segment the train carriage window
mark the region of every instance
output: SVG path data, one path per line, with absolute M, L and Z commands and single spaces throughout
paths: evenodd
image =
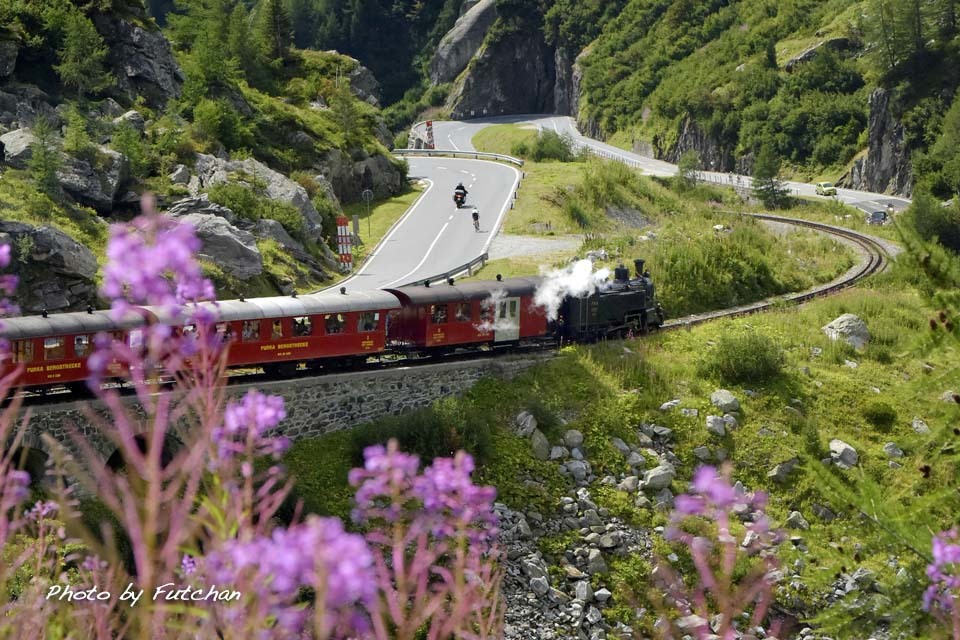
M 507 316 L 507 302 L 499 302 L 499 318 L 504 320 Z
M 447 322 L 447 305 L 431 305 L 431 320 L 433 324 L 442 324 Z
M 325 333 L 330 335 L 343 333 L 345 322 L 344 314 L 327 314 L 324 316 L 325 328 Z
M 293 329 L 294 335 L 298 337 L 309 336 L 312 334 L 312 319 L 308 316 L 302 316 L 293 318 Z
M 457 322 L 469 322 L 472 318 L 472 312 L 470 303 L 460 303 L 456 305 L 455 318 Z
M 44 360 L 48 361 L 64 359 L 66 354 L 65 346 L 66 342 L 65 338 L 61 337 L 44 338 Z
M 13 346 L 12 350 L 13 354 L 13 361 L 17 363 L 28 363 L 33 361 L 33 340 L 18 340 L 13 342 Z
M 276 340 L 280 339 L 284 337 L 283 332 L 283 326 L 281 320 L 276 320 L 272 322 L 271 335 L 271 339 Z
M 518 308 L 518 301 L 512 299 L 509 304 L 510 311 L 509 314 L 512 317 L 516 317 Z
M 127 338 L 127 342 L 130 348 L 137 349 L 143 346 L 143 331 L 139 329 L 134 329 L 129 332 Z
M 229 323 L 218 323 L 216 326 L 216 332 L 222 343 L 228 343 L 232 341 L 234 336 L 232 325 Z
M 243 322 L 242 329 L 242 342 L 254 342 L 260 340 L 260 320 L 247 320 Z
M 366 312 L 360 314 L 358 322 L 358 332 L 371 332 L 376 331 L 379 321 L 379 312 Z
M 494 303 L 484 301 L 486 302 L 481 303 L 480 315 L 480 319 L 481 323 L 492 323 L 494 319 Z
M 74 353 L 75 357 L 85 357 L 89 351 L 90 345 L 90 336 L 86 335 L 79 335 L 74 337 Z

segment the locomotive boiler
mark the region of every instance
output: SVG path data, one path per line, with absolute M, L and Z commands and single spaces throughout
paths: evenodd
M 638 259 L 634 261 L 635 277 L 631 279 L 629 270 L 622 263 L 615 269 L 613 281 L 596 285 L 591 293 L 580 297 L 568 296 L 561 304 L 558 321 L 558 332 L 563 339 L 578 341 L 591 341 L 606 338 L 614 338 L 643 333 L 660 327 L 664 321 L 664 313 L 656 297 L 654 284 L 648 272 L 644 270 L 644 260 Z

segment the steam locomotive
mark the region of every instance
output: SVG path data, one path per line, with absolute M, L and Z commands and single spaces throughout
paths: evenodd
M 545 278 L 515 278 L 481 282 L 454 282 L 433 286 L 428 283 L 374 291 L 349 291 L 343 286 L 336 292 L 202 303 L 216 319 L 216 330 L 230 346 L 227 360 L 230 367 L 261 368 L 268 374 L 284 377 L 300 369 L 336 370 L 386 355 L 441 355 L 460 350 L 507 349 L 530 345 L 550 345 L 568 341 L 585 342 L 642 333 L 659 327 L 665 319 L 643 260 L 635 260 L 635 278 L 621 265 L 614 271 L 614 279 L 597 285 L 591 293 L 563 298 L 555 321 L 534 299 Z M 132 345 L 142 344 L 144 325 L 162 321 L 162 312 L 143 306 L 119 323 L 113 320 L 108 311 L 95 310 L 3 319 L 0 338 L 9 341 L 12 357 L 0 363 L 0 376 L 22 366 L 21 385 L 43 391 L 55 387 L 82 388 L 89 375 L 87 364 L 97 334 L 107 333 Z M 191 333 L 193 326 L 174 327 L 175 333 Z M 108 363 L 107 371 L 114 371 L 121 363 Z
M 621 264 L 614 270 L 614 281 L 597 286 L 589 296 L 565 298 L 561 306 L 557 326 L 558 336 L 575 341 L 586 341 L 644 333 L 660 327 L 664 321 L 664 312 L 655 295 L 655 287 L 648 271 L 644 270 L 645 260 L 637 259 L 634 261 L 636 277 L 631 280 L 629 270 Z

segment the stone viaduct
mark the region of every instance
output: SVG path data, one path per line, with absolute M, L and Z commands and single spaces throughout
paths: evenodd
M 287 416 L 277 431 L 292 439 L 311 438 L 368 422 L 384 416 L 395 415 L 426 406 L 443 397 L 461 394 L 482 378 L 491 376 L 508 379 L 551 357 L 551 352 L 529 355 L 516 355 L 392 368 L 383 370 L 354 372 L 263 382 L 229 385 L 229 397 L 240 397 L 252 388 L 284 397 Z M 23 444 L 28 470 L 36 479 L 51 452 L 43 434 L 48 435 L 64 444 L 75 459 L 81 459 L 68 433 L 68 424 L 78 430 L 96 451 L 100 462 L 109 464 L 116 451 L 114 444 L 88 420 L 86 410 L 92 408 L 99 415 L 106 416 L 106 410 L 98 403 L 89 400 L 28 407 L 29 421 Z M 137 399 L 131 395 L 122 399 L 130 407 L 136 408 Z

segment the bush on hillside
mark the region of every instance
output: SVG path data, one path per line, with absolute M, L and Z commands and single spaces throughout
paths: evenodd
M 552 160 L 564 162 L 576 161 L 577 156 L 572 139 L 567 135 L 562 136 L 554 131 L 542 130 L 530 144 L 524 141 L 514 144 L 511 149 L 511 154 L 517 156 L 539 162 Z
M 241 184 L 233 183 L 216 184 L 209 190 L 208 194 L 211 201 L 231 209 L 236 215 L 249 220 L 272 219 L 282 224 L 287 231 L 295 237 L 303 238 L 304 220 L 299 210 L 289 203 L 272 200 L 255 192 L 252 188 Z
M 450 457 L 458 450 L 465 450 L 473 456 L 478 466 L 482 466 L 489 458 L 491 450 L 491 424 L 484 416 L 472 411 L 462 402 L 458 403 L 441 401 L 434 406 L 405 414 L 384 418 L 357 428 L 351 434 L 351 457 L 354 464 L 361 467 L 363 460 L 363 449 L 374 444 L 385 444 L 394 437 L 403 451 L 420 456 L 422 462 L 427 465 L 436 457 Z
M 882 432 L 886 432 L 890 430 L 897 421 L 898 415 L 895 409 L 889 404 L 885 402 L 876 400 L 868 403 L 860 410 L 867 422 Z
M 723 334 L 701 365 L 701 374 L 715 376 L 724 382 L 733 384 L 766 382 L 776 377 L 781 373 L 784 362 L 783 350 L 774 340 L 767 336 L 750 331 L 733 333 L 729 332 Z

